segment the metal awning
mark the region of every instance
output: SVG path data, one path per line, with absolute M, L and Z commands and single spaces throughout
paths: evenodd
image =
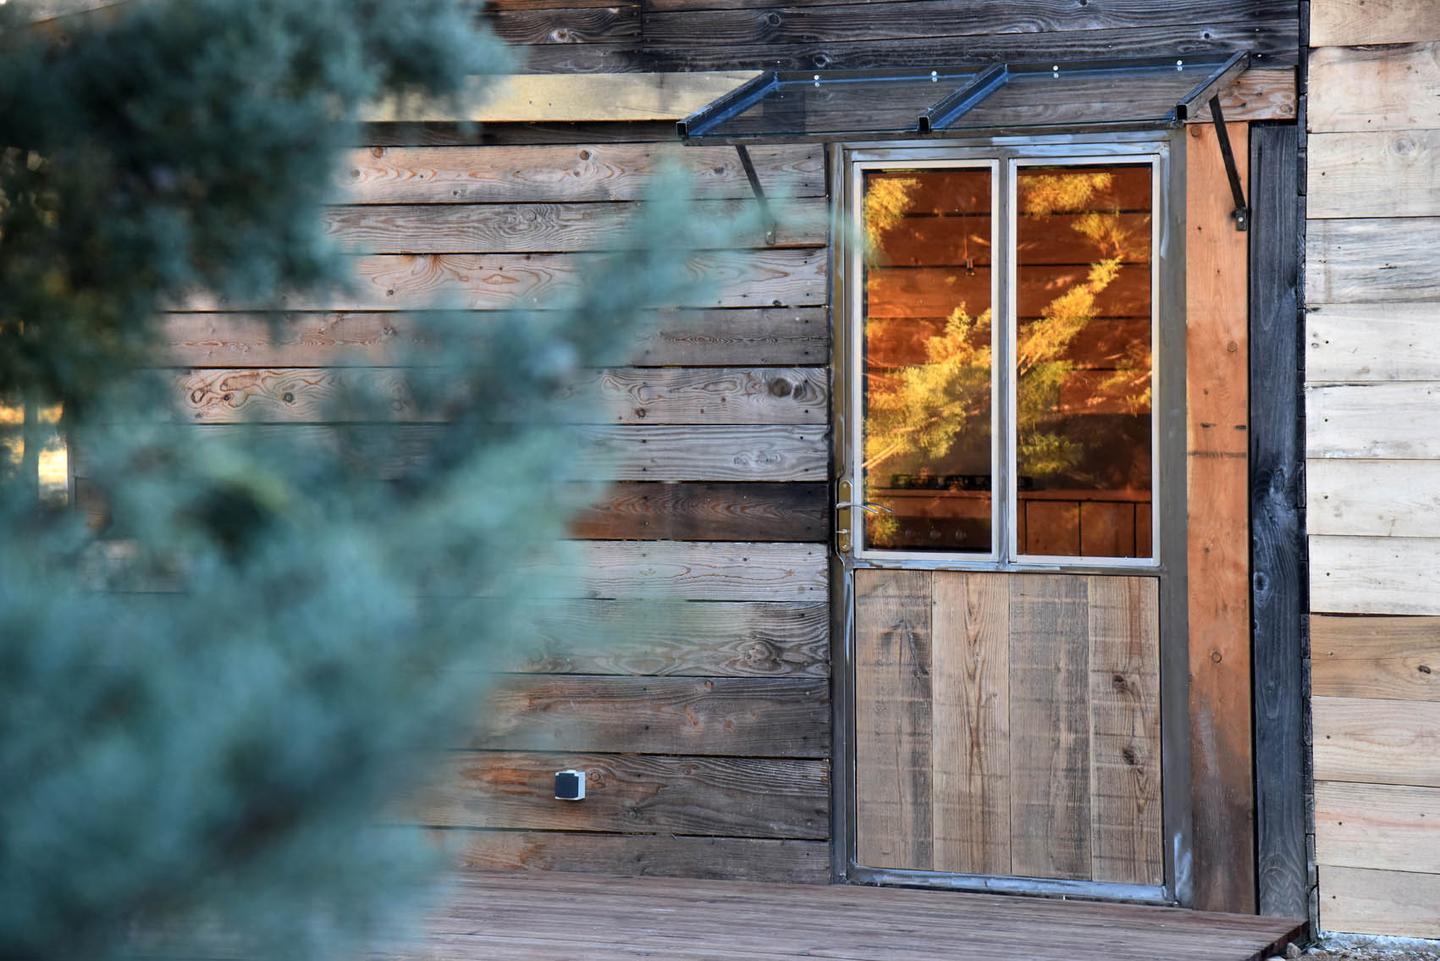
M 764 73 L 711 102 L 678 124 L 679 134 L 686 142 L 743 144 L 815 141 L 904 139 L 978 134 L 1022 134 L 1040 130 L 1151 129 L 1181 124 L 1246 70 L 1249 55 L 1238 53 L 1228 57 L 1182 57 L 1070 62 L 1000 63 L 985 67 L 932 70 L 816 71 L 777 71 Z

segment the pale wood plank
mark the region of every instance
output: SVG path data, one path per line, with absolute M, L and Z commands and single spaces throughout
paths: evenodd
M 1158 579 L 1142 577 L 1092 577 L 1087 579 L 1088 609 L 1090 731 L 1092 868 L 1094 880 L 1157 885 L 1164 882 L 1161 788 Z
M 387 98 L 361 111 L 364 123 L 423 122 L 536 123 L 563 122 L 680 120 L 757 75 L 754 71 L 699 71 L 691 72 L 639 73 L 537 74 L 474 78 L 462 104 L 414 98 Z
M 623 201 L 643 199 L 661 165 L 674 162 L 691 176 L 691 188 L 698 199 L 749 199 L 754 195 L 733 147 L 681 147 L 677 145 L 618 143 L 555 146 L 455 147 L 372 147 L 351 152 L 340 177 L 344 199 L 351 203 L 417 204 L 422 203 L 527 203 L 565 201 Z M 826 192 L 822 149 L 815 145 L 755 146 L 750 154 L 768 194 L 780 197 L 823 197 Z
M 1407 380 L 1440 381 L 1440 308 L 1430 301 L 1315 305 L 1306 315 L 1306 381 L 1312 384 Z
M 1320 923 L 1323 930 L 1422 938 L 1440 938 L 1440 875 L 1326 866 L 1319 868 L 1320 887 Z
M 824 424 L 827 419 L 828 375 L 823 368 L 620 368 L 577 372 L 562 398 L 566 405 L 558 417 L 572 423 L 659 424 Z M 451 415 L 444 409 L 417 405 L 403 370 L 364 368 L 217 369 L 192 370 L 175 376 L 178 404 L 183 416 L 197 423 L 219 424 L 234 423 L 341 422 L 352 419 L 375 420 L 372 410 L 340 404 L 345 396 L 384 398 L 390 419 L 405 422 L 444 422 Z M 522 420 L 527 414 L 521 405 L 511 416 Z
M 1187 540 L 1190 678 L 1189 695 L 1191 778 L 1195 816 L 1193 876 L 1196 908 L 1250 913 L 1255 908 L 1251 703 L 1248 431 L 1248 238 L 1234 229 L 1227 177 L 1214 128 L 1188 127 L 1186 360 L 1188 525 Z M 1243 180 L 1248 176 L 1248 124 L 1227 126 Z
M 1307 115 L 1311 133 L 1366 130 L 1411 130 L 1440 128 L 1440 43 L 1431 42 L 1379 47 L 1325 47 L 1313 50 L 1309 58 Z
M 555 584 L 556 579 L 566 580 L 567 565 L 517 562 L 519 568 L 533 572 L 539 595 L 599 598 L 651 597 L 696 600 L 761 600 L 824 601 L 828 593 L 828 564 L 823 544 L 698 542 L 671 541 L 667 542 L 584 542 L 573 545 L 573 555 L 581 566 L 578 585 Z
M 1316 854 L 1318 864 L 1440 874 L 1440 788 L 1326 782 L 1315 784 Z
M 1311 610 L 1320 613 L 1406 614 L 1418 615 L 1440 614 L 1440 538 L 1344 537 L 1317 535 L 1310 538 Z
M 932 763 L 932 576 L 928 571 L 874 570 L 855 572 L 856 610 L 855 700 L 856 768 L 856 830 L 858 862 L 867 866 L 918 869 L 933 868 Z
M 357 311 L 426 309 L 436 307 L 476 310 L 553 307 L 560 299 L 582 294 L 611 260 L 601 252 L 571 254 L 415 255 L 374 255 L 354 258 L 354 289 L 326 294 L 285 294 L 276 305 L 236 304 L 198 291 L 187 297 L 175 308 L 201 311 L 271 307 L 276 309 Z M 746 251 L 702 251 L 691 255 L 687 266 L 696 284 L 683 304 L 654 306 L 736 307 L 824 305 L 827 296 L 826 267 L 828 255 L 824 248 Z
M 1422 460 L 1370 460 L 1322 458 L 1310 461 L 1306 475 L 1307 501 L 1307 530 L 1312 535 L 1411 537 L 1440 537 L 1440 461 Z
M 1440 216 L 1440 130 L 1408 130 L 1400 131 L 1374 131 L 1311 135 L 1308 140 L 1308 184 L 1306 211 L 1308 218 L 1417 217 Z
M 1311 47 L 1332 46 L 1356 46 L 1364 44 L 1388 44 L 1440 40 L 1440 11 L 1431 0 L 1310 0 L 1310 42 Z
M 1440 767 L 1434 760 L 1440 756 L 1440 702 L 1318 696 L 1313 698 L 1314 775 L 1317 781 L 1343 781 L 1364 783 L 1440 787 Z
M 1244 73 L 1221 94 L 1222 111 L 1227 121 L 1273 121 L 1294 119 L 1297 114 L 1297 88 L 1295 72 L 1292 68 L 1270 69 L 1252 67 Z M 1195 123 L 1210 123 L 1211 117 L 1208 100 L 1188 122 Z
M 1314 615 L 1310 621 L 1312 657 L 1312 690 L 1315 695 L 1440 701 L 1440 618 L 1418 616 L 1340 616 Z
M 1421 459 L 1440 459 L 1440 433 L 1435 430 L 1436 417 L 1440 415 L 1440 382 L 1391 382 L 1387 383 L 1355 383 L 1313 386 L 1306 389 L 1307 433 L 1307 458 Z
M 1440 301 L 1440 265 L 1429 253 L 1440 244 L 1440 217 L 1409 217 L 1382 219 L 1316 220 L 1309 223 L 1306 242 L 1306 296 L 1310 304 L 1367 303 L 1378 301 Z
M 1089 878 L 1092 870 L 1089 686 L 1088 617 L 1085 578 L 1071 575 L 1010 575 L 1010 634 L 1011 834 L 1013 873 L 1024 877 Z
M 1009 713 L 1009 575 L 936 572 L 933 576 L 933 644 L 932 805 L 935 869 L 940 871 L 997 875 L 1011 875 Z

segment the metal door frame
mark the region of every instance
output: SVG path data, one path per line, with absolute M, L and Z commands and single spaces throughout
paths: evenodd
M 833 508 L 830 559 L 832 690 L 832 874 L 835 881 L 1185 905 L 1191 903 L 1192 798 L 1190 780 L 1186 551 L 1185 288 L 1185 140 L 1182 127 L 1170 131 L 984 138 L 972 140 L 833 144 L 826 149 L 832 213 L 830 240 L 832 368 L 831 401 L 831 504 L 837 503 L 840 483 L 852 480 L 851 443 L 855 405 L 850 315 L 853 306 L 849 239 L 853 163 L 858 160 L 895 162 L 998 159 L 1006 171 L 1012 159 L 1156 155 L 1158 242 L 1154 250 L 1156 393 L 1153 406 L 1156 434 L 1155 564 L 1126 566 L 1023 559 L 1012 564 L 1000 555 L 979 563 L 944 559 L 857 563 L 853 550 L 841 554 L 834 539 L 837 515 Z M 1007 877 L 868 867 L 857 863 L 855 830 L 854 571 L 860 567 L 917 567 L 921 569 L 1153 576 L 1159 579 L 1162 833 L 1165 881 L 1159 886 L 1077 880 Z M 1009 323 L 996 309 L 992 323 L 997 331 Z M 998 236 L 1008 248 L 1008 223 Z

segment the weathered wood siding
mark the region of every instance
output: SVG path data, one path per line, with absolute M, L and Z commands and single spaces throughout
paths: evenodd
M 1307 473 L 1311 576 L 1315 820 L 1321 926 L 1329 930 L 1440 937 L 1440 619 L 1440 355 L 1440 276 L 1435 257 L 1440 237 L 1440 10 L 1432 0 L 1312 0 L 1308 137 L 1307 344 Z
M 618 484 L 573 527 L 589 562 L 581 598 L 560 598 L 541 609 L 534 644 L 519 649 L 485 716 L 453 756 L 447 776 L 412 808 L 422 822 L 462 840 L 466 865 L 821 882 L 829 878 L 829 623 L 827 573 L 828 336 L 825 219 L 812 215 L 808 224 L 782 223 L 774 246 L 749 236 L 738 250 L 701 251 L 695 268 L 719 280 L 712 298 L 657 311 L 658 327 L 615 346 L 607 367 L 584 377 L 590 437 L 610 456 Z M 399 347 L 424 333 L 425 315 L 400 313 L 442 293 L 459 296 L 483 325 L 486 311 L 562 291 L 630 218 L 665 150 L 654 142 L 584 142 L 538 145 L 363 148 L 355 150 L 345 169 L 350 202 L 329 212 L 330 231 L 357 254 L 360 283 L 346 298 L 290 303 L 277 338 L 263 318 L 201 297 L 167 317 L 177 390 L 198 431 L 226 430 L 242 420 L 321 435 L 323 400 L 348 379 L 397 380 Z M 752 153 L 767 189 L 794 197 L 797 214 L 823 215 L 826 189 L 821 147 L 758 148 Z M 696 174 L 705 217 L 753 200 L 732 148 L 672 148 Z M 589 798 L 579 804 L 553 800 L 553 772 L 568 767 L 589 772 Z M 396 427 L 422 437 L 435 413 L 401 404 Z M 592 476 L 598 455 L 577 451 L 576 477 Z M 623 642 L 593 641 L 601 628 L 624 624 Z M 617 15 L 597 7 L 598 24 Z

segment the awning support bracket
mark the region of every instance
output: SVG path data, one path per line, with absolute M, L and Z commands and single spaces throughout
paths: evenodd
M 1237 231 L 1248 231 L 1250 214 L 1224 118 L 1219 95 L 1210 97 L 1211 118 L 1216 130 L 1219 146 L 1225 166 L 1235 208 L 1233 214 Z
M 748 180 L 758 206 L 762 220 L 767 245 L 773 246 L 777 239 L 777 223 L 770 205 L 751 158 L 745 145 L 736 143 L 735 149 Z

